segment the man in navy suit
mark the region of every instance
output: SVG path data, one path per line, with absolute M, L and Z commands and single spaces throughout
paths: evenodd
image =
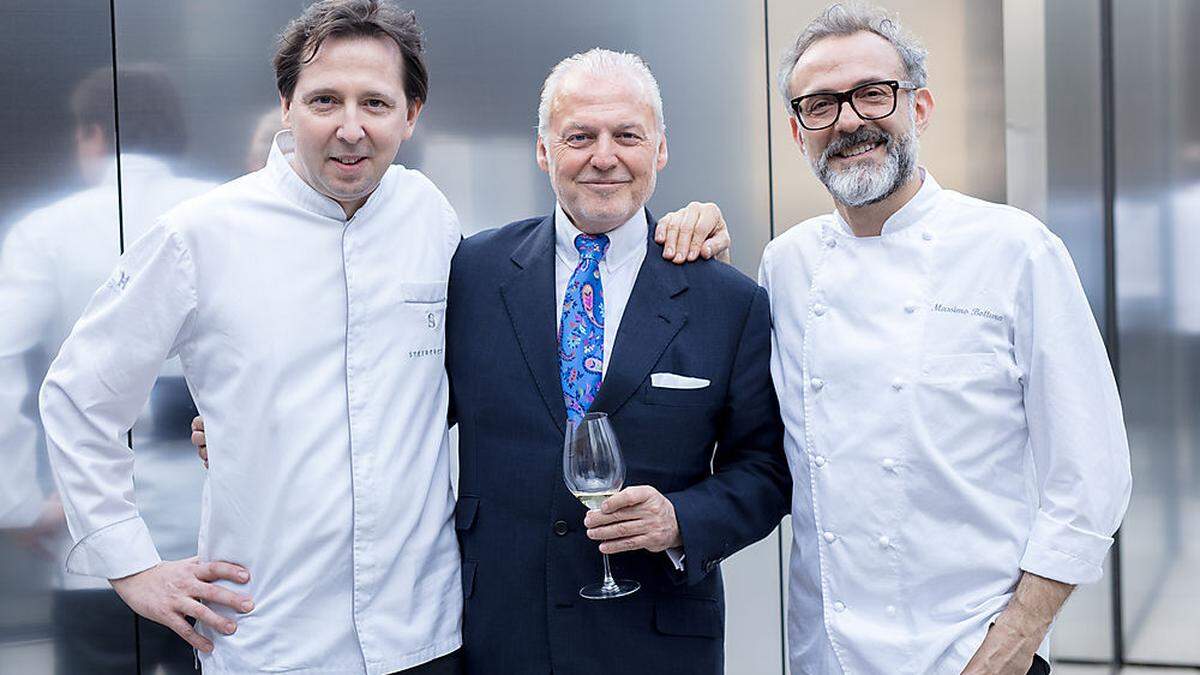
M 638 56 L 594 50 L 565 59 L 547 77 L 540 104 L 537 157 L 558 198 L 555 213 L 475 235 L 461 244 L 452 264 L 447 317 L 447 366 L 460 433 L 460 479 L 456 523 L 463 554 L 465 666 L 469 673 L 720 673 L 723 669 L 724 602 L 719 562 L 772 531 L 789 506 L 790 481 L 782 447 L 782 427 L 770 374 L 770 317 L 766 294 L 754 282 L 724 263 L 706 259 L 680 267 L 664 259 L 644 206 L 667 159 L 661 100 L 655 79 Z M 604 411 L 612 422 L 627 464 L 626 488 L 589 513 L 563 485 L 562 452 L 566 423 L 589 411 Z M 582 600 L 579 588 L 600 578 L 600 552 L 611 553 L 619 576 L 640 581 L 641 591 L 618 600 Z

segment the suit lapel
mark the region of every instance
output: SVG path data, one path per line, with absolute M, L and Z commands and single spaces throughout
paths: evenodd
M 653 218 L 648 216 L 649 226 L 646 256 L 637 277 L 620 324 L 606 373 L 602 385 L 589 409 L 614 414 L 639 387 L 671 341 L 686 323 L 687 317 L 679 297 L 688 287 L 683 268 L 661 257 L 661 247 L 650 238 L 655 226 Z
M 560 431 L 565 431 L 566 412 L 561 387 L 558 350 L 555 281 L 555 242 L 554 215 L 543 220 L 518 247 L 511 256 L 517 270 L 500 288 L 505 307 L 525 360 L 550 415 Z

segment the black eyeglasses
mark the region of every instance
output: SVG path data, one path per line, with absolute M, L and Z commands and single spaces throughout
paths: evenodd
M 908 81 L 887 80 L 863 84 L 847 91 L 811 94 L 791 99 L 790 104 L 800 123 L 806 129 L 812 131 L 824 129 L 833 126 L 839 118 L 843 103 L 848 103 L 857 115 L 864 120 L 876 120 L 888 117 L 894 112 L 897 106 L 897 92 L 902 89 L 907 90 L 914 90 L 919 88 L 916 84 Z

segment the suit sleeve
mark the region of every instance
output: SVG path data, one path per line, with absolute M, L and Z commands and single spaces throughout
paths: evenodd
M 770 316 L 767 294 L 762 288 L 757 288 L 750 303 L 734 360 L 713 461 L 713 475 L 688 489 L 667 495 L 675 509 L 687 562 L 685 579 L 690 585 L 699 582 L 723 559 L 769 534 L 788 511 L 791 488 L 790 476 L 783 447 L 783 427 L 770 373 Z
M 123 439 L 146 401 L 163 362 L 177 351 L 193 315 L 196 299 L 192 261 L 179 235 L 158 224 L 129 249 L 108 281 L 96 292 L 51 366 L 41 391 L 40 406 L 52 468 L 75 544 L 66 558 L 68 572 L 115 579 L 153 567 L 161 560 L 135 502 L 133 476 L 134 455 Z

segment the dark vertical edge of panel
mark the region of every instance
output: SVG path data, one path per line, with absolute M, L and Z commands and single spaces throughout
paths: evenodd
M 774 184 L 773 175 L 771 125 L 772 86 L 773 82 L 770 45 L 769 0 L 763 0 L 764 61 L 765 81 L 767 174 L 768 218 L 769 235 L 768 242 L 775 237 Z M 783 527 L 782 523 L 776 535 L 779 569 L 779 617 L 781 673 L 787 673 L 786 591 L 787 587 L 787 571 L 784 543 Z
M 1105 256 L 1105 325 L 1106 343 L 1115 378 L 1120 386 L 1119 342 L 1117 312 L 1115 230 L 1116 170 L 1115 92 L 1113 22 L 1113 0 L 1099 0 L 1102 156 L 1103 208 Z M 1121 571 L 1121 534 L 1118 528 L 1111 551 L 1111 588 L 1113 656 L 1117 669 L 1125 665 L 1125 655 Z
M 113 92 L 114 140 L 114 150 L 116 170 L 118 228 L 118 246 L 121 256 L 125 251 L 125 243 L 123 221 L 123 190 L 121 163 L 121 140 L 117 49 L 115 10 L 115 0 L 109 0 L 111 57 Z M 139 618 L 137 613 L 130 611 L 133 627 L 136 673 L 140 675 L 142 666 Z M 127 445 L 132 449 L 133 445 L 132 430 L 128 430 L 126 436 Z

